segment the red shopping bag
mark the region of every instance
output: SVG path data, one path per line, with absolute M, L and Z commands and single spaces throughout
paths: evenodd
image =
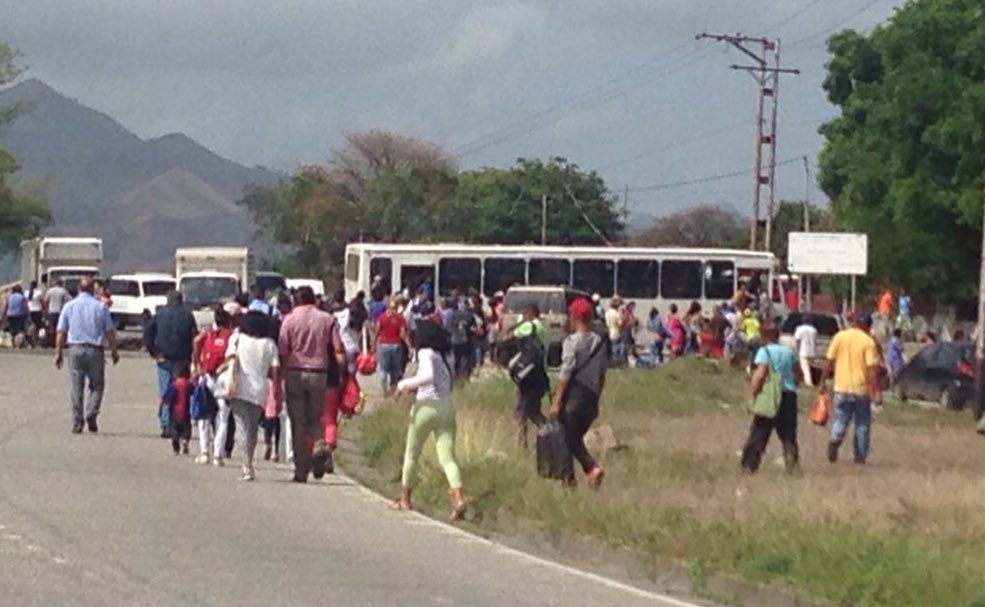
M 809 412 L 809 418 L 812 423 L 820 426 L 824 426 L 828 423 L 831 405 L 829 392 L 817 393 Z
M 343 376 L 341 382 L 339 398 L 339 410 L 341 414 L 347 417 L 360 413 L 363 407 L 363 395 L 355 375 L 347 372 Z

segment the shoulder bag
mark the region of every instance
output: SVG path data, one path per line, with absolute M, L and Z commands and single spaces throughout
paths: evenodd
M 213 392 L 216 398 L 228 399 L 235 393 L 236 383 L 236 375 L 239 367 L 238 360 L 238 346 L 240 334 L 235 332 L 232 344 L 232 354 L 228 355 L 216 371 L 216 377 L 215 388 Z
M 770 418 L 775 418 L 778 412 L 782 396 L 782 378 L 781 373 L 774 369 L 775 365 L 768 346 L 762 346 L 767 356 L 767 361 L 768 375 L 760 391 L 754 396 L 752 410 L 753 414 L 759 417 Z

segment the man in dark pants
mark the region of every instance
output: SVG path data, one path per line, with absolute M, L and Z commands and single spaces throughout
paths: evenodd
M 113 365 L 118 364 L 119 358 L 113 324 L 108 308 L 93 296 L 93 283 L 87 278 L 83 278 L 79 285 L 79 296 L 64 306 L 57 327 L 55 363 L 56 368 L 61 369 L 64 361 L 63 352 L 66 345 L 69 349 L 69 364 L 71 379 L 72 433 L 77 434 L 82 433 L 84 420 L 92 434 L 98 432 L 97 419 L 100 411 L 105 381 L 105 346 L 109 344 Z M 83 415 L 84 392 L 87 380 L 90 394 L 88 405 Z
M 196 322 L 192 314 L 184 308 L 182 294 L 174 289 L 167 293 L 167 304 L 160 308 L 145 328 L 144 337 L 144 346 L 157 363 L 157 373 L 159 400 L 163 398 L 170 384 L 174 365 L 178 363 L 184 363 L 190 365 L 194 338 L 197 332 Z M 169 420 L 165 419 L 163 413 L 166 409 L 162 407 L 159 417 L 162 437 L 168 437 Z
M 524 448 L 528 447 L 528 420 L 534 423 L 535 427 L 539 429 L 547 420 L 541 410 L 541 403 L 544 396 L 549 391 L 549 380 L 546 373 L 546 356 L 549 343 L 549 337 L 547 329 L 541 320 L 539 307 L 535 304 L 528 304 L 523 311 L 523 322 L 517 325 L 513 333 L 513 338 L 520 339 L 532 337 L 537 339 L 541 342 L 545 359 L 544 365 L 535 370 L 526 381 L 517 386 L 517 392 L 515 412 L 518 422 L 518 444 Z
M 774 430 L 781 441 L 785 465 L 788 472 L 793 473 L 799 471 L 799 451 L 797 439 L 797 387 L 803 380 L 802 370 L 792 349 L 777 343 L 779 339 L 779 331 L 775 325 L 768 323 L 761 327 L 760 336 L 763 345 L 759 348 L 753 361 L 755 369 L 751 383 L 751 393 L 754 398 L 762 391 L 770 373 L 779 374 L 782 383 L 780 403 L 775 416 L 769 417 L 755 414 L 750 429 L 750 433 L 742 452 L 741 468 L 745 473 L 753 473 L 758 470 L 770 436 Z

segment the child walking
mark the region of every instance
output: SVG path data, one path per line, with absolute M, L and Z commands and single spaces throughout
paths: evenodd
M 190 369 L 187 363 L 179 362 L 174 365 L 171 382 L 162 400 L 162 407 L 167 407 L 169 414 L 169 431 L 174 455 L 189 454 L 189 443 L 191 435 L 190 402 L 193 386 L 190 377 Z
M 280 457 L 281 414 L 283 407 L 282 396 L 285 392 L 283 388 L 277 390 L 273 380 L 268 379 L 266 398 L 264 405 L 263 417 L 260 422 L 264 432 L 264 440 L 265 444 L 264 461 L 280 462 Z

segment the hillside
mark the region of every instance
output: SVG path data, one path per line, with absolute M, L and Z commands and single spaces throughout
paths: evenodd
M 55 219 L 51 234 L 96 235 L 104 237 L 108 272 L 137 268 L 171 269 L 174 246 L 240 244 L 251 241 L 254 231 L 248 218 L 235 203 L 246 185 L 275 183 L 281 175 L 265 169 L 246 167 L 221 157 L 179 132 L 144 141 L 107 115 L 69 99 L 38 80 L 27 80 L 0 92 L 0 107 L 20 105 L 20 114 L 0 132 L 0 140 L 22 166 L 16 177 L 23 182 L 44 179 Z

